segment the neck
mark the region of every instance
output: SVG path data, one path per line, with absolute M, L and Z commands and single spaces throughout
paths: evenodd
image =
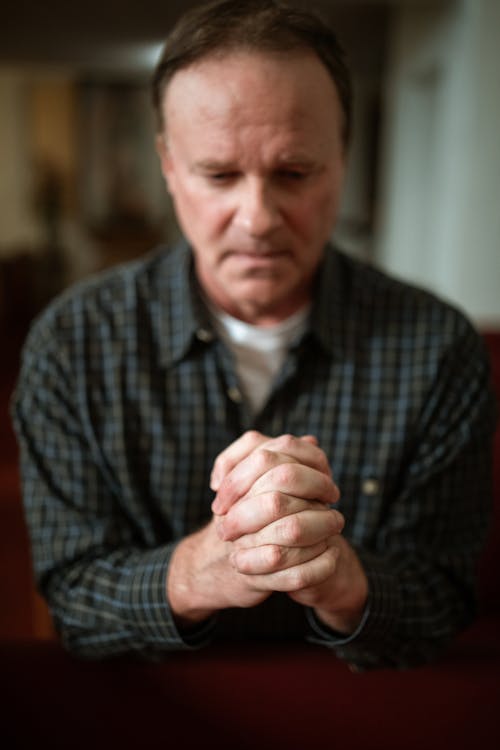
M 261 309 L 253 305 L 222 305 L 210 299 L 210 304 L 231 316 L 237 319 L 254 326 L 263 327 L 271 327 L 287 319 L 310 304 L 310 300 L 307 296 L 293 304 L 287 304 L 275 309 Z

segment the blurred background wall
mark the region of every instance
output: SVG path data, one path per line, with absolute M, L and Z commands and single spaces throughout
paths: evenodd
M 374 258 L 388 268 L 437 291 L 465 309 L 481 327 L 500 326 L 500 6 L 499 0 L 461 0 L 442 4 L 416 3 L 398 7 L 393 18 L 384 77 L 384 130 L 382 134 L 382 160 Z
M 148 83 L 161 41 L 181 11 L 194 2 L 144 3 L 89 0 L 83 8 L 69 7 L 60 0 L 40 4 L 20 2 L 3 10 L 0 37 L 0 310 L 4 320 L 27 320 L 59 290 L 91 272 L 144 253 L 158 242 L 173 239 L 178 232 L 156 159 Z M 500 182 L 500 55 L 500 0 L 343 0 L 317 0 L 314 4 L 333 21 L 350 57 L 355 86 L 355 132 L 347 184 L 336 237 L 346 249 L 441 294 L 462 307 L 481 326 L 500 326 L 500 212 L 497 205 Z

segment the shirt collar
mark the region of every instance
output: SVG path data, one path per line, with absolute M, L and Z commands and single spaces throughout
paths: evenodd
M 214 336 L 208 313 L 204 306 L 195 275 L 191 249 L 186 241 L 183 241 L 166 254 L 163 270 L 158 276 L 160 351 L 160 360 L 163 365 L 168 366 L 182 359 L 188 352 L 196 339 L 208 344 Z M 339 355 L 345 349 L 347 288 L 348 281 L 342 267 L 341 254 L 331 246 L 327 244 L 322 263 L 317 275 L 316 290 L 312 307 L 310 332 L 329 355 Z
M 162 271 L 158 278 L 159 320 L 159 347 L 161 364 L 167 366 L 178 362 L 187 354 L 198 334 L 198 340 L 210 341 L 210 323 L 198 291 L 194 271 L 192 254 L 187 242 L 183 241 L 165 254 L 165 260 Z
M 348 301 L 350 297 L 349 288 L 349 275 L 345 273 L 342 254 L 328 243 L 325 249 L 323 260 L 317 275 L 316 287 L 311 315 L 311 333 L 316 339 L 320 345 L 329 355 L 341 357 L 345 351 L 348 322 Z

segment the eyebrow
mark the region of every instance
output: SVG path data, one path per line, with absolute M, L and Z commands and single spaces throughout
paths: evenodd
M 228 172 L 238 170 L 239 168 L 236 162 L 232 160 L 224 161 L 213 159 L 203 159 L 192 164 L 192 170 L 200 172 Z M 286 155 L 278 160 L 272 168 L 277 169 L 292 167 L 296 167 L 308 169 L 314 169 L 317 165 L 317 160 L 309 157 L 301 156 Z
M 235 162 L 231 161 L 219 161 L 210 159 L 198 161 L 193 163 L 192 168 L 197 171 L 206 172 L 231 171 L 237 169 Z

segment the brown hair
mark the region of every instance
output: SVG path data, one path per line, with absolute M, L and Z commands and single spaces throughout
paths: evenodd
M 163 97 L 169 81 L 177 71 L 207 56 L 242 49 L 283 53 L 295 50 L 309 50 L 316 54 L 327 69 L 335 85 L 344 115 L 343 138 L 345 145 L 349 140 L 351 125 L 352 95 L 350 74 L 345 58 L 345 54 L 334 32 L 319 16 L 275 0 L 217 0 L 193 8 L 183 15 L 168 36 L 152 78 L 152 92 L 158 130 L 163 130 L 164 124 L 162 108 Z

